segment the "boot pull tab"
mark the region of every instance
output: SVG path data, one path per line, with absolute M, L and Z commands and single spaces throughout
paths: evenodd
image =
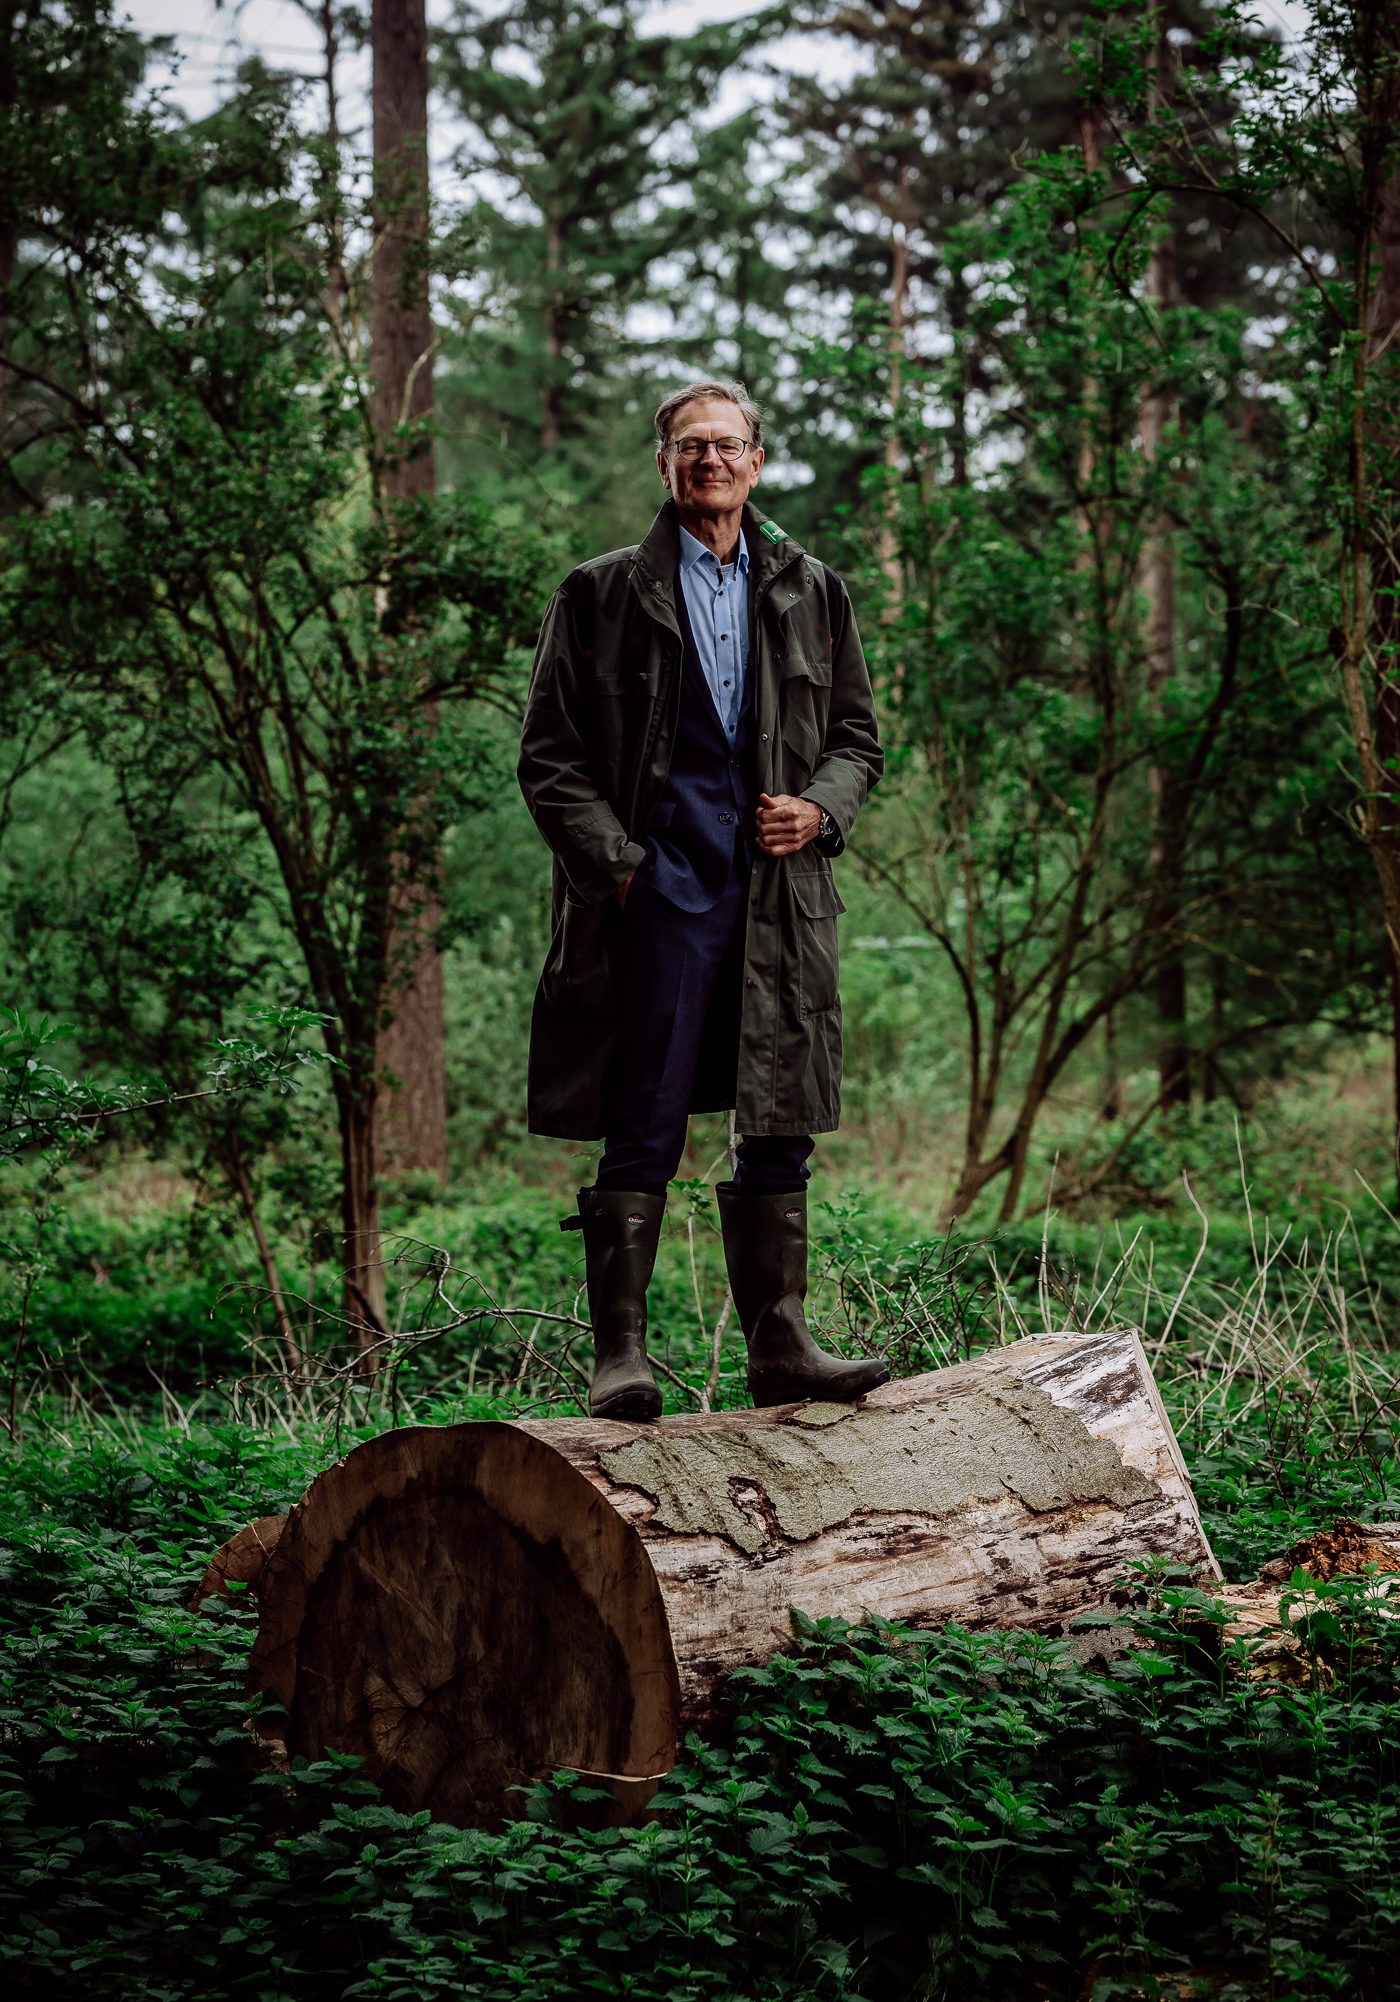
M 581 1215 L 573 1215 L 560 1220 L 559 1227 L 561 1231 L 577 1230 L 582 1228 L 584 1220 Z

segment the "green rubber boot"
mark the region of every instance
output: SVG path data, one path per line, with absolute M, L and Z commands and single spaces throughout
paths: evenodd
M 646 1355 L 647 1290 L 652 1274 L 666 1202 L 665 1195 L 589 1188 L 578 1191 L 579 1216 L 563 1219 L 561 1229 L 581 1229 L 584 1237 L 587 1294 L 594 1346 L 594 1366 L 589 1399 L 590 1414 L 596 1417 L 636 1422 L 658 1418 L 663 1404 Z
M 813 1338 L 804 1314 L 808 1261 L 806 1190 L 783 1194 L 743 1194 L 730 1182 L 716 1186 L 726 1260 L 735 1307 L 748 1345 L 748 1385 L 754 1406 L 771 1406 L 805 1399 L 848 1403 L 888 1380 L 889 1370 L 877 1359 L 846 1360 L 824 1351 Z

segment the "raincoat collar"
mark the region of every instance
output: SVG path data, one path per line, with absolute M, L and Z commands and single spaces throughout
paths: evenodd
M 673 500 L 667 500 L 659 510 L 645 539 L 637 546 L 630 568 L 631 581 L 638 592 L 667 624 L 675 625 L 673 592 L 680 556 L 679 524 Z M 749 581 L 754 600 L 761 596 L 771 582 L 806 553 L 800 545 L 751 503 L 744 504 L 741 533 L 749 556 Z

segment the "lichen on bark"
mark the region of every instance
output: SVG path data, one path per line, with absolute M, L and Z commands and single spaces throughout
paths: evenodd
M 753 1556 L 773 1540 L 774 1528 L 791 1541 L 803 1542 L 859 1514 L 948 1516 L 974 1502 L 1016 1497 L 1034 1514 L 1098 1501 L 1121 1510 L 1159 1497 L 1149 1477 L 1126 1464 L 1111 1442 L 1094 1437 L 1080 1418 L 1030 1383 L 1011 1381 L 965 1391 L 943 1407 L 917 1406 L 900 1412 L 875 1407 L 828 1414 L 828 1407 L 804 1407 L 785 1423 L 757 1432 L 719 1431 L 682 1435 L 644 1434 L 599 1456 L 610 1477 L 653 1498 L 655 1520 L 673 1533 L 721 1536 Z

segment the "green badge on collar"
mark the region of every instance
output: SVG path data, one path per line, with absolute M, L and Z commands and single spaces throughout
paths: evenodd
M 771 541 L 776 543 L 786 539 L 787 532 L 773 521 L 766 521 L 761 524 L 761 533 Z

